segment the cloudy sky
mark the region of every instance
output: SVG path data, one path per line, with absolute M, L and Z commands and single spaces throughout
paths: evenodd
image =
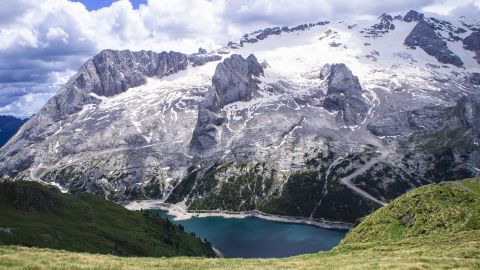
M 44 0 L 40 1 L 22 0 L 0 0 L 0 114 L 8 114 L 25 117 L 36 113 L 85 61 L 104 48 L 139 50 L 143 49 L 159 51 L 172 50 L 188 53 L 196 51 L 201 46 L 209 50 L 224 45 L 230 40 L 238 41 L 244 33 L 270 26 L 295 25 L 327 19 L 331 20 L 377 16 L 384 12 L 398 13 L 411 9 L 451 16 L 467 16 L 471 18 L 480 18 L 480 0 L 351 0 L 347 1 L 329 0 L 132 0 Z

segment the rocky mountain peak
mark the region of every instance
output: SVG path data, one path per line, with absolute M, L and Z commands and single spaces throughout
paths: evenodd
M 253 54 L 249 55 L 246 59 L 240 55 L 234 54 L 217 65 L 215 72 L 212 78 L 212 86 L 206 96 L 204 101 L 200 106 L 198 113 L 197 123 L 192 135 L 191 144 L 192 153 L 202 153 L 210 150 L 219 142 L 218 133 L 224 121 L 223 117 L 220 113 L 221 108 L 228 104 L 239 101 L 250 101 L 253 97 L 254 91 L 258 89 L 259 76 L 263 75 L 264 71 L 261 65 Z
M 362 95 L 362 89 L 358 77 L 354 76 L 351 70 L 344 64 L 341 63 L 339 64 L 326 64 L 322 69 L 320 73 L 320 79 L 327 80 L 327 95 L 324 101 L 324 107 L 328 110 L 333 110 L 342 112 L 342 117 L 347 125 L 355 125 L 360 123 L 365 119 L 368 109 L 368 105 Z
M 380 19 L 380 23 L 377 24 L 372 27 L 376 30 L 393 30 L 395 29 L 395 25 L 392 23 L 394 19 L 391 15 L 384 13 L 378 18 Z
M 425 15 L 414 10 L 410 10 L 403 18 L 403 21 L 408 22 L 417 22 L 423 20 L 424 16 Z
M 234 54 L 217 65 L 215 72 L 212 79 L 212 92 L 211 96 L 214 100 L 207 100 L 207 107 L 213 111 L 217 111 L 222 107 L 230 103 L 238 101 L 249 101 L 253 96 L 254 90 L 258 88 L 257 84 L 258 80 L 255 78 L 263 74 L 263 68 L 253 54 L 249 55 L 246 59 L 240 55 Z
M 447 64 L 451 64 L 457 66 L 462 66 L 463 63 L 459 56 L 455 55 L 448 47 L 446 41 L 436 33 L 434 27 L 426 21 L 422 19 L 418 21 L 418 22 L 409 35 L 405 38 L 404 44 L 408 46 L 414 50 L 417 46 L 421 48 L 427 53 L 435 57 L 439 62 Z
M 93 57 L 92 61 L 95 66 L 97 72 L 100 80 L 101 88 L 95 88 L 95 93 L 104 96 L 112 96 L 125 91 L 130 88 L 145 84 L 147 78 L 155 76 L 160 78 L 177 72 L 187 68 L 188 63 L 186 55 L 178 52 L 168 52 L 157 53 L 150 51 L 145 51 L 133 52 L 129 50 L 120 51 L 110 50 L 105 50 Z

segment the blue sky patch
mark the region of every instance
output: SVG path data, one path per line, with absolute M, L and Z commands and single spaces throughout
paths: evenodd
M 75 0 L 75 2 L 80 2 L 84 4 L 88 10 L 96 10 L 101 8 L 110 6 L 112 3 L 116 1 L 117 0 Z M 135 9 L 138 9 L 139 5 L 142 4 L 146 4 L 148 0 L 130 0 L 130 1 Z

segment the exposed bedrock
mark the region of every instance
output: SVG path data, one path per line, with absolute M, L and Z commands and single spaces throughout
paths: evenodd
M 463 40 L 463 44 L 465 49 L 470 50 L 476 53 L 475 59 L 480 65 L 480 31 L 476 31 L 478 32 L 473 32 Z
M 426 106 L 418 109 L 387 114 L 368 124 L 367 129 L 374 134 L 378 136 L 386 136 L 409 135 L 418 132 L 426 132 L 431 133 L 438 132 L 447 128 L 452 128 L 456 123 L 460 123 L 464 129 L 471 131 L 472 135 L 478 138 L 480 133 L 480 98 L 472 96 L 467 96 L 458 100 L 455 106 L 434 105 L 430 106 Z
M 328 85 L 327 95 L 324 101 L 324 107 L 328 110 L 340 111 L 342 114 L 342 118 L 347 125 L 355 125 L 361 123 L 365 118 L 368 111 L 368 105 L 362 95 L 362 89 L 358 77 L 354 76 L 350 69 L 343 63 L 342 64 L 324 65 L 320 74 L 320 79 L 324 79 L 327 80 L 327 87 Z
M 254 93 L 258 88 L 258 77 L 263 74 L 263 69 L 254 55 L 250 55 L 246 59 L 239 55 L 234 54 L 217 65 L 215 72 L 212 79 L 212 85 L 199 109 L 197 123 L 192 135 L 191 146 L 192 151 L 196 153 L 201 153 L 213 148 L 218 142 L 219 138 L 217 138 L 218 130 L 224 122 L 224 119 L 219 112 L 224 105 L 239 101 L 248 101 L 252 99 Z
M 424 20 L 420 19 L 409 35 L 406 37 L 404 44 L 412 48 L 419 47 L 423 49 L 426 53 L 436 58 L 439 62 L 447 64 L 451 64 L 457 66 L 462 66 L 463 64 L 460 58 L 451 51 L 448 47 L 446 41 L 445 41 L 435 33 L 434 27 Z

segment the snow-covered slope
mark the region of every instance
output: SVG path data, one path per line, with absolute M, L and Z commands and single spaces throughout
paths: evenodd
M 105 85 L 103 72 L 97 68 L 100 84 L 84 92 L 85 68 L 59 94 L 68 98 L 57 98 L 26 124 L 0 152 L 1 173 L 17 179 L 28 178 L 57 184 L 72 192 L 85 191 L 97 193 L 114 200 L 159 199 L 193 209 L 222 210 L 260 210 L 271 213 L 351 222 L 411 188 L 430 182 L 479 174 L 478 128 L 480 103 L 474 96 L 480 91 L 480 62 L 475 58 L 477 51 L 463 48 L 463 40 L 478 31 L 480 25 L 458 20 L 439 20 L 411 12 L 404 16 L 383 15 L 375 21 L 321 23 L 261 30 L 243 37 L 240 43 L 232 43 L 216 51 L 188 56 L 170 53 L 171 58 L 144 52 L 120 54 L 121 74 L 114 73 L 115 65 L 106 57 L 113 83 L 120 79 L 127 82 L 113 95 L 102 95 Z M 222 103 L 220 90 L 226 84 L 226 95 L 237 96 L 230 91 L 245 91 L 252 94 Z M 416 26 L 422 23 L 428 24 L 426 39 Z M 61 110 L 69 107 L 69 100 L 74 100 L 78 110 Z M 416 47 L 406 41 L 408 36 L 418 38 Z M 128 74 L 129 61 L 137 62 Z M 263 70 L 252 63 L 251 53 Z M 138 86 L 138 75 L 147 82 Z M 198 141 L 209 147 L 197 148 Z M 67 112 L 59 117 L 57 111 Z M 156 67 L 164 62 L 162 70 Z

